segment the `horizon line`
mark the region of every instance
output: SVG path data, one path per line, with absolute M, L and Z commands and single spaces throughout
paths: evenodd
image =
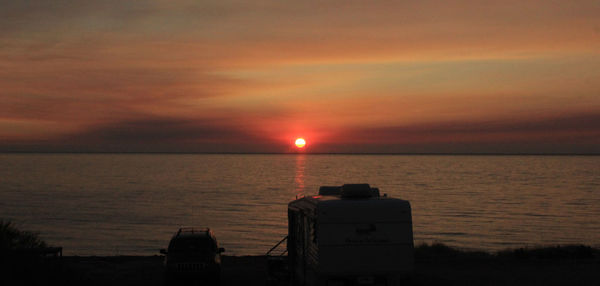
M 487 152 L 469 153 L 459 152 L 455 153 L 449 152 L 442 152 L 438 153 L 434 152 L 420 153 L 402 152 L 396 153 L 384 152 L 386 153 L 368 152 L 288 152 L 174 152 L 145 152 L 131 151 L 115 152 L 93 151 L 61 151 L 57 152 L 51 151 L 0 151 L 0 154 L 154 154 L 193 155 L 277 155 L 393 155 L 416 156 L 502 156 L 600 156 L 600 153 L 555 153 L 505 152 Z

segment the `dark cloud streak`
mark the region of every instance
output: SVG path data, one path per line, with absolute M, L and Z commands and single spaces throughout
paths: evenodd
M 117 122 L 95 126 L 91 126 L 83 132 L 75 133 L 55 140 L 51 146 L 65 145 L 75 150 L 109 152 L 273 152 L 277 152 L 282 148 L 275 143 L 267 141 L 262 137 L 246 128 L 241 123 L 230 120 L 218 118 L 210 119 L 191 119 L 152 117 L 148 117 L 143 119 Z
M 535 120 L 520 120 L 485 122 L 457 122 L 399 127 L 346 129 L 330 137 L 336 142 L 320 142 L 309 147 L 308 152 L 321 153 L 591 153 L 600 154 L 600 113 L 591 113 L 548 117 Z M 255 132 L 251 126 L 246 126 L 242 120 L 224 118 L 198 119 L 169 118 L 148 116 L 143 119 L 113 122 L 89 127 L 82 131 L 44 142 L 0 144 L 0 151 L 125 152 L 223 152 L 274 153 L 289 152 L 290 148 L 285 143 L 269 140 L 267 135 Z
M 522 119 L 510 119 L 487 121 L 461 121 L 437 123 L 413 125 L 409 126 L 389 127 L 375 128 L 362 131 L 352 131 L 353 134 L 369 135 L 371 137 L 385 140 L 386 138 L 395 139 L 398 135 L 409 134 L 421 135 L 425 134 L 448 135 L 457 134 L 465 135 L 480 134 L 507 133 L 548 133 L 564 131 L 581 131 L 586 132 L 591 131 L 600 132 L 600 113 L 591 113 L 587 114 L 579 114 L 556 116 L 550 116 L 542 118 Z
M 534 119 L 510 119 L 490 121 L 466 121 L 444 122 L 403 126 L 347 129 L 341 132 L 335 137 L 337 142 L 348 142 L 344 143 L 327 142 L 314 151 L 327 153 L 332 152 L 351 153 L 355 152 L 368 153 L 596 153 L 600 153 L 600 113 L 558 115 Z

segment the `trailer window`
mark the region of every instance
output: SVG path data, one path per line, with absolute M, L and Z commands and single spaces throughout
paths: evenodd
M 208 238 L 191 237 L 189 238 L 179 238 L 173 239 L 170 243 L 168 248 L 170 252 L 203 252 L 216 251 L 216 247 L 215 242 Z

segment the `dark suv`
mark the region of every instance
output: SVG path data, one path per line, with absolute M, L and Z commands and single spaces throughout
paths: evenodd
M 219 248 L 218 243 L 212 231 L 208 228 L 180 228 L 172 238 L 170 242 L 167 250 L 161 248 L 160 253 L 165 254 L 166 279 L 168 283 L 174 280 L 184 279 L 207 280 L 214 282 L 217 286 L 220 282 L 221 266 L 221 253 L 226 250 L 223 248 Z

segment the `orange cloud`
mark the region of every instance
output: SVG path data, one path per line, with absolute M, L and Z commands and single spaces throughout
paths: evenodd
M 570 131 L 563 128 L 552 134 L 526 128 L 531 120 L 600 113 L 598 70 L 600 66 L 600 24 L 597 1 L 542 3 L 535 1 L 456 1 L 441 4 L 435 0 L 411 3 L 350 1 L 281 3 L 273 0 L 254 3 L 243 1 L 152 1 L 130 4 L 112 0 L 79 2 L 3 1 L 0 16 L 0 133 L 2 150 L 65 150 L 69 148 L 119 150 L 117 137 L 130 138 L 126 150 L 179 150 L 283 150 L 292 136 L 312 136 L 311 149 L 337 150 L 334 145 L 352 150 L 403 150 L 395 147 L 399 127 L 406 144 L 428 143 L 426 150 L 463 150 L 452 142 L 472 143 L 492 152 L 501 146 L 492 142 L 543 142 L 572 136 L 582 143 L 559 139 L 554 150 L 589 150 L 597 129 Z M 509 126 L 514 118 L 520 118 L 514 127 L 491 132 L 479 130 L 447 132 L 433 127 L 456 123 L 503 122 Z M 530 145 L 512 144 L 515 152 Z M 207 141 L 193 134 L 209 134 Z M 134 136 L 147 139 L 132 143 Z M 171 134 L 163 129 L 181 130 Z M 73 143 L 74 138 L 86 138 Z

